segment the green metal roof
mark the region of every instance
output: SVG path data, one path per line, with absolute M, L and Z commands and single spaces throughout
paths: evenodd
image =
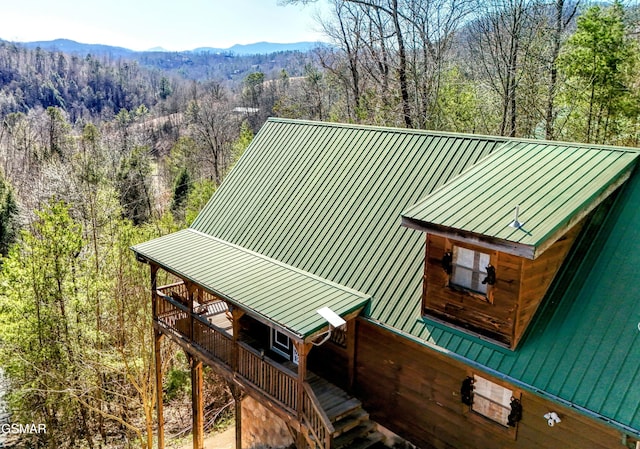
M 532 259 L 536 257 L 607 197 L 612 191 L 628 178 L 630 171 L 638 156 L 635 152 L 550 143 L 511 141 L 490 156 L 402 213 L 405 225 L 429 232 L 470 236 L 473 240 L 487 243 L 506 252 Z M 514 219 L 515 206 L 519 206 L 518 221 L 523 225 L 519 228 L 510 226 Z
M 254 252 L 191 229 L 187 229 L 137 245 L 132 248 L 135 252 L 240 307 L 289 331 L 299 338 L 304 338 L 327 326 L 326 320 L 315 311 L 325 306 L 342 316 L 361 308 L 368 302 L 369 296 L 334 283 Z
M 501 138 L 400 129 L 275 119 L 270 119 L 262 128 L 249 147 L 193 224 L 193 228 L 265 255 L 372 296 L 369 314 L 394 326 L 399 326 L 419 315 L 424 251 L 424 235 L 400 226 L 400 215 L 402 211 L 488 155 L 505 141 Z
M 502 350 L 427 320 L 419 319 L 405 325 L 406 332 L 419 339 L 481 366 L 485 369 L 577 409 L 605 420 L 629 432 L 640 435 L 640 285 L 638 278 L 640 257 L 640 175 L 636 173 L 624 188 L 604 223 L 597 220 L 584 231 L 581 240 L 554 284 L 521 345 L 513 352 Z
M 401 213 L 498 150 L 532 142 L 513 139 L 275 119 L 269 119 L 193 225 L 193 229 L 256 252 L 335 283 L 372 296 L 366 314 L 371 321 L 528 388 L 640 434 L 639 389 L 640 346 L 638 336 L 640 286 L 633 277 L 640 263 L 640 190 L 638 175 L 633 175 L 625 194 L 621 196 L 606 226 L 593 225 L 600 233 L 584 237 L 580 240 L 591 252 L 577 255 L 567 263 L 578 271 L 557 280 L 519 347 L 513 352 L 421 318 L 421 298 L 425 235 L 401 226 Z M 204 270 L 214 256 L 200 258 L 186 255 L 193 270 Z M 590 147 L 596 153 L 611 154 L 611 149 Z M 530 221 L 526 209 L 522 208 L 523 221 Z M 168 261 L 181 252 L 176 250 L 166 256 Z M 557 284 L 570 286 L 562 293 Z M 619 150 L 636 155 L 634 150 Z M 542 146 L 556 144 L 536 142 Z

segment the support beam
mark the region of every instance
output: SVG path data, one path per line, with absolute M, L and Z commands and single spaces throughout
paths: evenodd
M 298 420 L 302 423 L 303 411 L 304 385 L 306 377 L 308 354 L 312 346 L 312 343 L 296 342 L 294 340 L 298 354 L 298 385 L 297 404 Z M 298 434 L 296 444 L 297 449 L 305 449 L 307 446 L 307 441 L 303 434 L 304 430 L 301 428 Z
M 190 355 L 189 356 L 189 361 L 191 368 L 192 405 L 192 425 L 193 449 L 203 449 L 204 445 L 204 418 L 203 395 L 203 362 Z
M 157 420 L 158 429 L 157 434 L 157 449 L 164 449 L 164 424 L 163 401 L 163 377 L 161 351 L 161 343 L 164 335 L 156 329 L 154 329 L 154 355 L 156 383 L 156 398 Z M 157 281 L 158 265 L 151 263 L 150 268 L 152 307 L 152 315 L 155 321 L 158 315 Z
M 155 364 L 156 388 L 157 421 L 158 428 L 157 435 L 157 449 L 164 449 L 164 425 L 163 402 L 163 378 L 161 352 L 161 343 L 163 338 L 163 334 L 157 330 L 154 329 L 154 342 Z
M 197 286 L 189 282 L 185 281 L 185 285 L 187 289 L 188 295 L 188 307 L 190 311 L 189 320 L 189 336 L 192 340 L 196 339 L 195 333 L 194 314 L 195 314 L 194 305 L 197 299 Z
M 242 403 L 243 393 L 241 389 L 236 385 L 231 384 L 230 387 L 234 399 L 235 405 L 235 449 L 242 449 Z
M 233 348 L 232 367 L 235 373 L 237 372 L 239 367 L 239 347 L 238 345 L 240 329 L 240 320 L 245 312 L 241 309 L 236 307 L 232 309 L 232 330 Z
M 357 317 L 347 323 L 346 339 L 348 360 L 348 389 L 349 393 L 353 393 L 354 389 L 355 382 L 356 350 L 356 335 Z
M 151 289 L 152 301 L 152 315 L 154 319 L 156 318 L 158 313 L 157 306 L 157 274 L 159 266 L 152 263 L 150 266 Z

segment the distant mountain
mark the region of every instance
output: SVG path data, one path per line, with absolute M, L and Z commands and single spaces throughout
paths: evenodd
M 148 52 L 169 52 L 168 50 L 162 47 L 157 46 L 146 50 Z
M 57 39 L 49 41 L 22 42 L 18 43 L 28 48 L 34 48 L 39 47 L 44 50 L 61 52 L 75 54 L 109 55 L 117 57 L 132 56 L 136 54 L 151 52 L 182 53 L 195 53 L 232 54 L 236 56 L 240 56 L 266 54 L 288 51 L 295 51 L 306 52 L 322 44 L 321 42 L 274 43 L 264 42 L 243 45 L 237 44 L 228 48 L 223 48 L 201 47 L 190 51 L 178 52 L 170 52 L 160 47 L 155 47 L 145 51 L 140 52 L 121 47 L 111 46 L 99 44 L 86 44 L 67 39 Z
M 308 42 L 286 43 L 280 43 L 258 42 L 259 43 L 247 44 L 237 44 L 225 49 L 218 48 L 204 47 L 194 49 L 192 52 L 226 53 L 230 53 L 239 56 L 261 54 L 266 54 L 287 51 L 295 51 L 306 52 L 324 43 L 320 42 Z
M 86 54 L 99 55 L 108 54 L 114 56 L 130 56 L 134 51 L 126 48 L 99 44 L 86 44 L 67 39 L 56 39 L 49 41 L 22 42 L 18 43 L 28 48 L 35 48 L 39 47 L 44 50 L 52 51 L 56 51 L 73 54 Z

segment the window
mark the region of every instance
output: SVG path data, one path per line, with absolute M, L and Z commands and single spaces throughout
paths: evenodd
M 473 402 L 471 407 L 473 411 L 482 415 L 505 426 L 509 426 L 509 416 L 512 411 L 511 405 L 513 396 L 513 391 L 503 387 L 474 374 L 473 391 Z
M 289 337 L 283 333 L 272 327 L 271 332 L 271 349 L 275 352 L 279 354 L 288 359 L 292 358 L 291 357 L 291 341 Z
M 450 280 L 450 285 L 461 287 L 468 290 L 486 295 L 488 283 L 484 282 L 487 277 L 487 271 L 486 267 L 490 265 L 490 255 L 482 252 L 454 245 L 453 249 L 452 270 Z

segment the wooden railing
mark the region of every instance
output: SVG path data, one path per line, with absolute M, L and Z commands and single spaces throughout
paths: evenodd
M 233 340 L 221 329 L 210 323 L 204 318 L 196 314 L 192 314 L 187 307 L 171 297 L 166 295 L 159 289 L 156 302 L 157 318 L 158 322 L 189 340 L 192 343 L 199 346 L 207 353 L 228 366 L 232 366 L 233 350 Z
M 164 327 L 173 331 L 201 348 L 205 353 L 233 369 L 234 365 L 234 350 L 237 349 L 237 357 L 236 374 L 285 409 L 292 415 L 298 417 L 309 432 L 310 443 L 327 449 L 331 447 L 331 440 L 334 429 L 329 419 L 320 405 L 313 391 L 308 383 L 303 383 L 302 403 L 298 404 L 299 381 L 296 373 L 265 356 L 263 351 L 259 351 L 245 343 L 238 341 L 235 345 L 232 337 L 197 313 L 191 313 L 186 302 L 188 292 L 183 283 L 162 287 L 157 290 L 155 312 L 157 321 Z M 218 300 L 211 294 L 209 299 Z
M 279 403 L 287 408 L 294 414 L 297 410 L 297 401 L 298 383 L 297 376 L 282 365 L 267 358 L 259 352 L 245 343 L 238 342 L 238 372 L 243 378 L 251 383 Z
M 207 352 L 213 355 L 229 367 L 233 366 L 233 339 L 219 329 L 202 318 L 194 316 L 193 332 L 194 331 L 193 341 Z
M 156 304 L 156 316 L 158 321 L 165 326 L 181 334 L 190 339 L 191 337 L 190 312 L 186 305 L 181 304 L 180 302 L 158 292 Z
M 330 420 L 321 406 L 309 384 L 304 382 L 304 391 L 302 403 L 302 417 L 303 423 L 309 430 L 317 446 L 327 448 L 331 448 L 331 439 L 335 429 Z
M 165 295 L 172 297 L 176 299 L 180 298 L 186 303 L 189 293 L 185 283 L 183 282 L 179 282 L 168 285 L 158 288 L 158 291 Z M 201 288 L 195 298 L 196 302 L 200 304 L 206 304 L 217 301 L 220 301 L 221 299 L 210 293 L 202 289 Z

